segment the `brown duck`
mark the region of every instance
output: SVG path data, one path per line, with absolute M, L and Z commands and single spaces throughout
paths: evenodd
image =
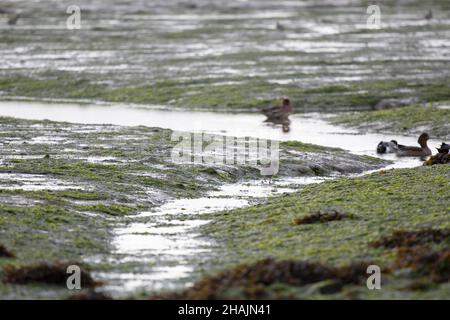
M 450 149 L 450 145 L 445 143 L 442 143 L 441 147 L 436 149 L 439 151 L 436 155 L 432 156 L 426 161 L 425 161 L 423 165 L 428 165 L 426 166 L 437 164 L 445 164 L 450 163 L 450 155 L 449 153 Z
M 290 114 L 292 113 L 293 109 L 288 98 L 283 98 L 282 100 L 282 104 L 277 106 L 265 108 L 261 112 L 267 116 L 267 118 L 264 122 L 272 122 L 277 124 L 281 124 L 286 123 Z
M 396 150 L 397 157 L 398 156 L 424 157 L 429 156 L 432 154 L 432 153 L 430 149 L 427 144 L 427 142 L 430 138 L 428 134 L 429 133 L 422 133 L 418 139 L 418 143 L 421 147 L 411 146 L 406 146 L 398 144 Z

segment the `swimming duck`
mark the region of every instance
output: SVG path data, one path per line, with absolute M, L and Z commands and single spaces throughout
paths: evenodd
M 292 114 L 293 109 L 288 98 L 283 98 L 282 101 L 282 105 L 280 106 L 270 107 L 262 109 L 262 113 L 266 115 L 267 117 L 268 118 L 264 121 L 267 122 L 272 122 L 276 123 L 281 124 L 287 120 L 290 114 L 291 112 Z
M 398 148 L 398 144 L 396 140 L 392 140 L 388 142 L 382 141 L 377 145 L 377 153 L 381 154 L 388 153 L 395 153 Z
M 424 17 L 426 20 L 431 20 L 433 17 L 433 11 L 430 9 Z
M 17 22 L 21 16 L 20 14 L 21 13 L 12 15 L 8 18 L 7 23 L 9 26 L 13 26 L 16 25 Z
M 430 156 L 432 153 L 428 146 L 427 147 L 427 142 L 430 138 L 428 134 L 429 133 L 423 133 L 419 136 L 418 143 L 421 147 L 411 146 L 406 146 L 397 144 L 397 148 L 396 153 L 397 156 L 404 156 L 421 157 Z
M 437 148 L 438 152 L 436 155 L 432 156 L 426 161 L 425 161 L 423 165 L 429 166 L 429 165 L 450 163 L 450 155 L 449 153 L 450 149 L 450 145 L 445 143 L 442 143 L 440 148 Z
M 443 153 L 445 154 L 449 153 L 450 149 L 450 145 L 443 142 L 442 142 L 441 146 L 439 148 L 435 148 L 437 149 L 439 153 Z

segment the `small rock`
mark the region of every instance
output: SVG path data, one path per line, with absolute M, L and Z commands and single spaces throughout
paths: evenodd
M 3 258 L 14 258 L 15 256 L 14 254 L 5 247 L 2 245 L 0 245 L 0 257 Z
M 418 102 L 418 98 L 409 98 L 407 99 L 383 99 L 376 104 L 373 108 L 374 110 L 378 110 L 391 109 L 405 106 L 413 104 Z

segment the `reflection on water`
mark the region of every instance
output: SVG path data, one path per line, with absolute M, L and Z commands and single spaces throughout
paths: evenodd
M 151 211 L 141 213 L 135 218 L 137 222 L 126 225 L 115 230 L 116 237 L 113 243 L 117 254 L 125 256 L 121 262 L 128 263 L 138 261 L 154 262 L 156 258 L 160 261 L 177 261 L 172 265 L 152 268 L 150 273 L 134 273 L 131 278 L 118 273 L 100 273 L 96 275 L 112 284 L 106 284 L 105 290 L 116 290 L 120 288 L 120 293 L 144 290 L 157 290 L 162 288 L 167 289 L 171 286 L 176 287 L 175 282 L 184 278 L 188 278 L 194 270 L 192 265 L 187 264 L 186 256 L 200 256 L 209 252 L 213 244 L 201 237 L 195 228 L 210 222 L 205 219 L 188 217 L 192 215 L 197 216 L 207 213 L 232 209 L 247 206 L 257 199 L 298 190 L 296 186 L 312 183 L 317 183 L 331 178 L 315 177 L 294 177 L 274 182 L 255 180 L 224 185 L 219 190 L 210 192 L 206 197 L 195 199 L 178 199 L 167 203 Z
M 83 190 L 84 188 L 78 185 L 75 185 L 64 181 L 49 177 L 47 175 L 14 173 L 6 173 L 0 172 L 0 188 L 4 190 L 19 190 L 30 191 L 51 190 L 55 190 L 59 191 L 66 190 Z M 32 159 L 34 157 L 29 157 Z
M 134 218 L 137 222 L 126 225 L 115 230 L 115 239 L 113 243 L 116 253 L 125 257 L 121 262 L 129 263 L 147 261 L 151 263 L 155 261 L 173 261 L 174 263 L 168 265 L 152 267 L 150 273 L 146 272 L 134 273 L 132 277 L 124 278 L 122 274 L 108 273 L 100 273 L 96 275 L 109 282 L 104 289 L 113 291 L 119 289 L 121 293 L 142 290 L 157 290 L 163 287 L 166 289 L 172 285 L 173 279 L 179 281 L 190 276 L 193 271 L 193 266 L 188 264 L 186 257 L 200 255 L 209 251 L 212 243 L 201 238 L 199 233 L 194 229 L 209 222 L 208 220 L 189 217 L 191 215 L 198 215 L 205 213 L 242 207 L 248 204 L 248 200 L 223 197 L 224 193 L 212 192 L 207 197 L 195 199 L 178 199 L 167 203 L 157 208 L 153 211 L 143 212 Z

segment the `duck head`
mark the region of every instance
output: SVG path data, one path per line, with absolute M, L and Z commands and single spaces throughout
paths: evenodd
M 445 154 L 449 153 L 450 149 L 450 145 L 443 142 L 439 148 L 437 148 L 438 152 L 441 153 Z
M 292 107 L 289 99 L 285 97 L 283 98 L 282 99 L 282 111 L 285 112 L 290 112 L 288 113 L 292 112 Z
M 425 147 L 427 146 L 427 142 L 430 138 L 429 134 L 427 133 L 423 133 L 419 136 L 418 143 L 421 147 Z
M 396 140 L 391 140 L 388 144 L 389 150 L 390 152 L 394 152 L 399 149 L 399 146 Z
M 377 153 L 384 154 L 382 153 L 386 153 L 388 145 L 386 142 L 382 141 L 381 140 L 377 146 Z

